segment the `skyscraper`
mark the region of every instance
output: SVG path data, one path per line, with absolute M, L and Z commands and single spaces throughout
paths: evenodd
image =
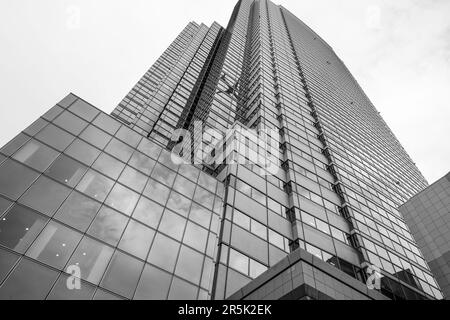
M 386 298 L 399 299 L 442 298 L 440 290 L 397 208 L 404 201 L 428 184 L 345 66 L 328 44 L 285 8 L 264 0 L 242 0 L 237 3 L 226 29 L 215 23 L 211 27 L 190 23 L 126 96 L 109 116 L 71 93 L 0 150 L 0 189 L 1 199 L 0 242 L 1 249 L 0 298 L 37 298 L 220 299 L 229 297 L 254 279 L 274 272 L 293 256 L 342 281 L 353 294 L 334 296 L 315 282 L 308 284 L 323 295 L 304 293 L 311 298 Z M 375 267 L 382 283 L 371 294 L 365 286 Z M 173 163 L 174 152 L 191 164 Z M 182 128 L 189 134 L 172 136 Z M 224 134 L 225 139 L 214 139 L 217 132 Z M 83 279 L 78 290 L 77 278 Z M 261 138 L 263 131 L 272 133 Z
M 446 299 L 450 299 L 450 229 L 450 172 L 446 175 L 410 199 L 399 208 L 405 219 L 405 221 L 409 227 L 421 250 L 444 294 Z

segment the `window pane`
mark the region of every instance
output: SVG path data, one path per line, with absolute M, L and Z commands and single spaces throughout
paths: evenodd
M 78 185 L 76 189 L 94 198 L 99 201 L 103 201 L 111 189 L 114 183 L 112 180 L 92 170 L 89 170 L 82 179 Z
M 197 296 L 197 289 L 194 285 L 190 284 L 185 281 L 178 278 L 174 277 L 169 295 L 169 299 L 174 300 L 195 300 Z
M 115 120 L 110 116 L 103 113 L 100 113 L 97 117 L 93 122 L 95 125 L 104 130 L 112 135 L 114 135 L 118 129 L 121 125 L 118 121 Z
M 144 191 L 144 195 L 164 205 L 165 204 L 169 194 L 170 189 L 155 180 L 151 179 L 149 179 L 149 180 Z
M 186 219 L 170 211 L 166 210 L 159 226 L 159 231 L 163 232 L 172 237 L 178 240 L 181 240 L 186 222 Z
M 19 202 L 25 204 L 30 207 L 38 211 L 47 215 L 52 216 L 69 194 L 70 193 L 70 189 L 44 176 L 41 176 L 28 190 L 19 200 Z
M 56 268 L 60 269 L 64 266 L 81 238 L 81 234 L 55 222 L 51 221 L 45 228 L 27 252 L 27 256 L 31 257 Z
M 194 283 L 199 285 L 201 275 L 201 271 L 203 262 L 203 256 L 195 251 L 185 246 L 182 246 L 180 252 L 175 273 L 181 277 Z
M 100 207 L 100 203 L 97 202 L 75 191 L 74 191 L 64 203 L 61 207 L 53 217 L 67 224 L 84 232 L 87 228 L 96 214 Z
M 27 144 L 22 147 L 13 157 L 13 158 L 34 168 L 40 171 L 43 171 L 56 159 L 59 154 L 60 153 L 50 148 L 35 140 L 30 140 Z
M 2 283 L 4 279 L 12 268 L 19 258 L 19 256 L 8 251 L 1 249 L 0 250 L 0 283 Z
M 129 187 L 140 193 L 141 193 L 146 183 L 148 178 L 144 175 L 136 170 L 132 168 L 127 166 L 123 171 L 119 180 L 122 183 L 128 187 Z
M 188 178 L 194 182 L 196 182 L 198 178 L 200 170 L 196 168 L 192 165 L 181 165 L 179 171 L 179 173 L 183 175 Z
M 156 162 L 152 159 L 148 157 L 137 151 L 135 151 L 130 160 L 128 164 L 139 170 L 147 175 L 149 175 L 154 166 Z
M 91 285 L 85 282 L 81 282 L 81 286 L 80 289 L 74 289 L 70 290 L 67 286 L 67 280 L 69 279 L 69 275 L 61 274 L 57 282 L 53 288 L 51 292 L 47 298 L 47 300 L 91 300 L 94 294 L 95 288 Z
M 135 290 L 144 264 L 138 260 L 120 252 L 116 252 L 114 255 L 103 280 L 102 281 L 101 286 L 128 298 L 131 298 Z
M 97 170 L 114 179 L 117 179 L 125 166 L 125 164 L 108 155 L 109 154 L 102 153 L 97 159 L 92 167 Z
M 208 190 L 214 193 L 216 189 L 217 180 L 214 178 L 208 175 L 203 172 L 201 172 L 197 183 Z
M 81 273 L 81 278 L 95 284 L 98 284 L 108 264 L 113 252 L 112 248 L 86 236 L 80 243 L 68 264 L 68 265 L 76 265 L 80 267 Z
M 12 203 L 12 202 L 2 197 L 0 197 L 0 218 L 6 210 Z
M 36 138 L 40 140 L 58 150 L 62 151 L 73 141 L 75 137 L 68 133 L 51 124 L 46 127 L 36 135 Z
M 178 191 L 182 194 L 189 198 L 193 198 L 195 188 L 195 184 L 189 180 L 180 175 L 178 175 L 175 181 L 173 188 Z
M 157 163 L 154 168 L 152 172 L 151 177 L 161 182 L 170 187 L 173 183 L 176 175 L 176 173 L 168 168 L 159 163 Z
M 148 262 L 162 268 L 167 271 L 172 272 L 174 267 L 180 244 L 177 242 L 159 233 L 157 233 L 148 257 Z
M 128 220 L 127 217 L 107 207 L 103 206 L 100 210 L 88 231 L 88 235 L 89 234 L 114 246 L 117 244 L 120 238 Z
M 47 219 L 22 206 L 14 205 L 4 217 L 0 221 L 0 244 L 1 244 L 20 253 L 24 253 L 28 247 L 43 228 L 47 220 Z
M 10 156 L 11 155 L 15 152 L 22 146 L 31 138 L 27 136 L 27 135 L 20 133 L 9 142 L 3 147 L 0 150 L 3 154 Z
M 76 116 L 71 113 L 66 111 L 59 115 L 54 121 L 55 124 L 64 129 L 75 135 L 77 135 L 86 127 L 88 123 L 85 121 Z
M 210 224 L 211 216 L 211 212 L 207 210 L 203 207 L 195 203 L 192 203 L 191 210 L 190 209 L 189 219 L 195 222 L 196 222 L 206 228 L 209 228 Z
M 120 211 L 128 215 L 131 215 L 139 197 L 138 194 L 123 186 L 119 184 L 116 184 L 105 202 L 105 203 L 109 205 L 115 209 Z
M 170 152 L 166 150 L 162 150 L 162 151 L 158 159 L 158 162 L 163 164 L 176 172 L 178 169 L 179 165 L 174 164 L 174 163 L 171 158 L 171 152 Z
M 0 168 L 0 193 L 1 193 L 15 200 L 27 189 L 38 176 L 37 173 L 12 160 L 6 160 Z
M 254 220 L 252 220 L 251 223 L 251 232 L 266 240 L 267 238 L 267 228 L 262 224 Z
M 62 154 L 51 166 L 45 173 L 56 180 L 73 188 L 79 181 L 85 172 L 87 167 L 79 162 L 72 159 Z
M 124 162 L 128 162 L 133 152 L 133 149 L 124 143 L 114 138 L 113 138 L 106 148 L 105 151 L 111 154 Z
M 256 278 L 257 277 L 261 274 L 267 270 L 267 267 L 251 259 L 250 260 L 250 275 L 252 278 Z
M 22 259 L 17 267 L 5 282 L 0 289 L 0 300 L 42 300 L 46 297 L 58 275 L 57 272 L 27 259 Z
M 66 108 L 70 105 L 76 100 L 77 100 L 77 97 L 72 94 L 70 94 L 65 97 L 59 102 L 58 101 L 58 105 L 62 106 L 62 107 Z
M 186 231 L 185 233 L 183 242 L 188 245 L 202 252 L 205 250 L 208 235 L 208 231 L 205 229 L 191 222 L 187 223 Z
M 151 201 L 144 197 L 141 197 L 135 209 L 132 217 L 154 228 L 158 226 L 163 211 L 163 207 L 156 203 Z
M 162 149 L 154 143 L 147 139 L 142 139 L 138 147 L 138 151 L 139 149 L 143 154 L 156 160 L 156 158 L 157 160 Z
M 209 209 L 212 210 L 214 201 L 214 194 L 213 194 L 206 190 L 202 188 L 197 186 L 195 193 L 194 200 Z
M 48 120 L 51 121 L 58 115 L 63 111 L 64 111 L 64 109 L 57 105 L 56 105 L 50 109 L 42 116 L 43 118 Z
M 128 225 L 123 235 L 119 245 L 119 248 L 141 259 L 146 260 L 147 256 L 155 231 L 135 221 L 131 220 Z
M 168 201 L 167 203 L 167 207 L 171 209 L 177 213 L 186 217 L 187 217 L 190 208 L 191 200 L 190 200 L 176 192 L 172 191 Z
M 167 298 L 167 294 L 169 289 L 171 279 L 171 275 L 150 265 L 146 264 L 140 280 L 135 294 L 134 299 L 153 300 L 163 300 Z
M 80 136 L 80 137 L 88 142 L 93 145 L 101 149 L 103 149 L 107 144 L 111 138 L 112 137 L 105 132 L 91 125 L 90 124 L 83 132 Z
M 69 146 L 65 152 L 65 153 L 78 160 L 89 166 L 93 163 L 100 153 L 100 151 L 94 147 L 81 140 L 77 139 Z
M 69 110 L 74 113 L 90 122 L 91 121 L 93 120 L 95 116 L 100 112 L 87 103 L 79 99 L 69 107 Z
M 45 127 L 48 123 L 47 121 L 41 118 L 39 118 L 24 130 L 22 131 L 25 133 L 31 136 L 33 136 L 38 133 L 41 129 Z
M 249 262 L 249 258 L 246 256 L 230 248 L 229 261 L 229 265 L 236 270 L 246 275 L 248 274 Z
M 122 126 L 119 130 L 116 136 L 121 140 L 133 147 L 136 147 L 142 138 L 142 136 L 137 133 L 133 131 L 129 128 L 125 126 Z

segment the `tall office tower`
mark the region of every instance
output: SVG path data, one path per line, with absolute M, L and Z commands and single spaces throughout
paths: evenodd
M 426 187 L 427 183 L 344 65 L 324 41 L 286 9 L 264 0 L 241 0 L 236 5 L 226 30 L 215 22 L 211 27 L 190 23 L 109 116 L 71 93 L 0 150 L 0 298 L 54 298 L 191 299 L 258 298 L 411 299 L 442 298 L 440 290 L 397 208 L 406 199 Z M 172 162 L 173 153 L 182 156 L 187 163 Z M 373 280 L 375 290 L 365 286 Z
M 418 244 L 435 277 L 443 292 L 446 299 L 450 299 L 450 199 L 450 172 L 443 177 L 410 199 L 399 208 L 405 219 L 405 220 Z

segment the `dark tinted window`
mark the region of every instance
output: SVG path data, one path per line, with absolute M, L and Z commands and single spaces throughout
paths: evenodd
M 5 282 L 0 289 L 0 300 L 16 299 L 19 300 L 43 300 L 50 290 L 58 275 L 57 272 L 27 259 L 22 259 L 19 264 Z
M 24 253 L 28 247 L 40 232 L 43 228 L 47 220 L 47 219 L 29 209 L 15 204 L 0 220 L 0 244 L 1 244 L 20 253 Z
M 87 167 L 79 162 L 72 159 L 62 154 L 50 167 L 46 172 L 47 175 L 57 180 L 62 183 L 67 185 L 73 187 L 77 184 L 82 177 L 85 172 Z
M 68 108 L 72 112 L 88 121 L 92 121 L 94 118 L 99 112 L 99 111 L 90 105 L 83 101 L 79 99 Z
M 58 209 L 61 204 L 66 198 L 70 192 L 70 189 L 42 175 L 27 191 L 18 201 L 40 212 L 51 216 Z
M 25 191 L 38 176 L 39 174 L 14 161 L 10 160 L 6 160 L 0 167 L 0 193 L 1 193 L 15 200 Z
M 62 151 L 73 141 L 75 137 L 68 133 L 51 124 L 50 124 L 41 131 L 36 135 L 36 138 L 45 143 L 60 151 Z
M 31 140 L 24 145 L 21 149 L 14 154 L 13 158 L 34 168 L 40 171 L 44 171 L 57 157 L 60 153 L 41 143 L 36 140 Z

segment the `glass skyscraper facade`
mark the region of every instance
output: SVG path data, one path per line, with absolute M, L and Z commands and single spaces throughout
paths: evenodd
M 377 266 L 382 275 L 379 293 L 389 299 L 443 298 L 439 288 L 397 207 L 427 185 L 426 181 L 345 66 L 328 44 L 285 8 L 264 0 L 241 0 L 236 5 L 227 27 L 190 23 L 112 112 L 109 116 L 71 93 L 0 150 L 0 298 L 71 299 L 226 299 L 255 279 L 268 274 L 288 256 L 301 252 L 303 259 L 318 259 L 335 272 L 365 285 L 368 267 Z M 224 152 L 211 153 L 212 162 L 202 164 L 197 147 L 199 142 L 211 141 L 210 129 L 228 132 L 225 140 L 210 144 Z M 170 155 L 177 145 L 191 146 L 194 164 L 175 164 Z M 277 136 L 268 138 L 264 147 L 241 132 L 240 127 L 275 131 Z M 80 269 L 81 289 L 68 289 L 68 268 L 75 266 Z M 255 153 L 263 153 L 278 170 L 267 171 L 267 163 L 252 162 Z M 171 139 L 176 129 L 188 129 L 190 139 Z M 189 154 L 176 152 L 185 159 Z

